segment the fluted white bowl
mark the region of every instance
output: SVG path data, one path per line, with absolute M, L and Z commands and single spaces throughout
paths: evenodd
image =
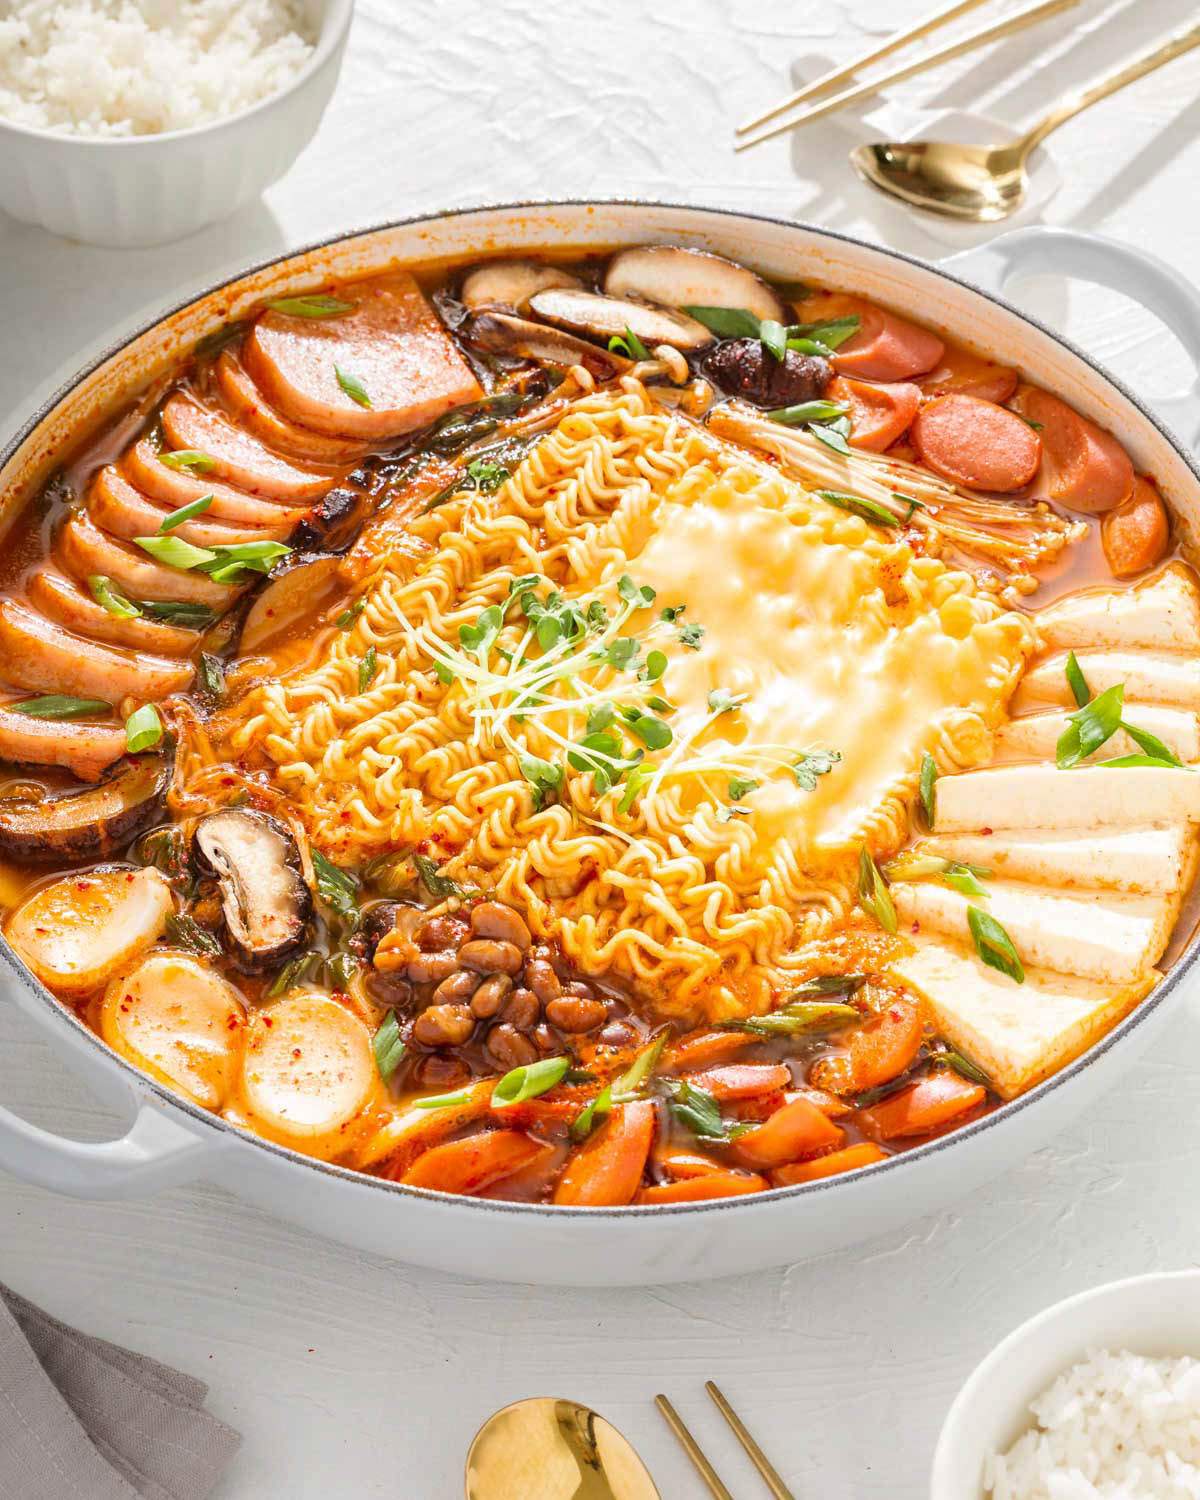
M 286 171 L 312 137 L 336 85 L 355 0 L 304 0 L 303 8 L 317 40 L 306 65 L 285 88 L 254 105 L 222 119 L 188 129 L 134 137 L 90 138 L 27 127 L 0 118 L 0 208 L 18 219 L 83 242 L 119 248 L 149 246 L 178 239 L 228 215 L 257 196 Z

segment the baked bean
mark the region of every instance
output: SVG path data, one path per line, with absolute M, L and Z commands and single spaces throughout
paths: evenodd
M 561 1046 L 553 1028 L 543 1023 L 537 1027 L 533 1033 L 533 1040 L 542 1053 L 561 1053 Z
M 545 1008 L 546 1019 L 561 1030 L 570 1033 L 585 1033 L 603 1024 L 607 1017 L 607 1008 L 600 1000 L 583 998 L 576 996 L 563 996 L 549 1002 Z
M 458 969 L 439 983 L 432 996 L 432 1003 L 439 1004 L 462 1003 L 470 1000 L 479 982 L 478 975 L 467 970 Z
M 479 1018 L 487 1019 L 495 1015 L 512 988 L 512 979 L 506 974 L 495 974 L 484 980 L 474 992 L 470 1000 L 472 1012 Z
M 433 1047 L 456 1046 L 466 1043 L 474 1030 L 475 1018 L 468 1006 L 460 1004 L 441 1004 L 430 1006 L 417 1017 L 413 1026 L 413 1036 L 420 1044 Z
M 600 1033 L 598 1040 L 605 1045 L 613 1047 L 623 1047 L 635 1042 L 636 1034 L 632 1027 L 619 1021 L 609 1023 Z
M 469 1068 L 459 1058 L 443 1055 L 434 1055 L 422 1059 L 417 1071 L 418 1081 L 425 1086 L 445 1090 L 458 1087 L 468 1081 L 470 1074 Z
M 521 951 L 512 942 L 489 939 L 475 939 L 462 944 L 458 954 L 458 962 L 463 966 L 485 975 L 500 972 L 513 976 L 518 973 L 522 965 Z
M 468 929 L 466 923 L 459 918 L 448 914 L 443 914 L 426 919 L 416 930 L 414 936 L 419 947 L 426 952 L 438 951 L 458 946 L 466 936 Z
M 413 997 L 411 984 L 400 975 L 383 973 L 368 969 L 365 974 L 363 982 L 365 992 L 373 1001 L 382 1007 L 395 1009 L 405 1013 L 411 1006 Z
M 406 971 L 409 978 L 415 983 L 439 983 L 456 971 L 459 966 L 457 956 L 452 950 L 434 953 L 420 953 L 410 959 Z
M 525 982 L 543 1004 L 557 999 L 562 993 L 562 986 L 557 974 L 549 963 L 542 959 L 529 959 L 525 965 Z
M 502 1019 L 517 1029 L 524 1031 L 533 1027 L 540 1019 L 541 1008 L 536 996 L 528 988 L 518 988 L 510 996 L 504 1006 L 502 1013 Z
M 374 953 L 374 966 L 382 972 L 390 973 L 407 968 L 408 964 L 417 956 L 417 949 L 410 935 L 396 926 L 380 938 Z
M 515 1067 L 527 1065 L 537 1060 L 538 1052 L 533 1043 L 513 1026 L 507 1023 L 502 1023 L 492 1028 L 487 1039 L 487 1051 L 497 1065 L 507 1070 Z
M 580 981 L 576 980 L 567 982 L 563 986 L 563 993 L 586 999 L 593 999 L 593 992 L 590 986 Z
M 477 937 L 501 940 L 512 944 L 523 952 L 530 947 L 531 935 L 526 924 L 520 915 L 510 907 L 498 902 L 483 902 L 471 911 L 471 931 Z

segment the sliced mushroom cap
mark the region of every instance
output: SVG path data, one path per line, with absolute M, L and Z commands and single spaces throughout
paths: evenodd
M 35 801 L 16 799 L 0 801 L 0 851 L 25 861 L 94 859 L 104 857 L 124 847 L 155 815 L 161 806 L 170 777 L 170 762 L 160 756 L 124 762 L 118 773 L 95 787 Z
M 581 364 L 603 379 L 609 379 L 631 368 L 631 361 L 556 328 L 504 313 L 488 311 L 473 315 L 466 330 L 467 337 L 473 343 L 491 352 L 518 356 L 558 366 Z
M 524 313 L 531 295 L 550 288 L 579 288 L 581 281 L 569 272 L 530 260 L 504 260 L 486 263 L 468 273 L 462 284 L 459 300 L 469 309 L 476 310 L 487 307 L 497 307 Z
M 229 808 L 202 818 L 194 830 L 194 844 L 202 865 L 216 874 L 228 935 L 244 968 L 252 972 L 276 963 L 300 945 L 311 909 L 311 895 L 302 878 L 298 848 L 291 834 L 268 815 L 253 810 Z
M 685 314 L 665 308 L 577 290 L 554 289 L 537 293 L 529 300 L 530 311 L 556 325 L 603 340 L 632 331 L 648 348 L 665 343 L 681 350 L 696 350 L 712 344 L 714 336 L 703 324 Z
M 291 565 L 273 574 L 255 599 L 243 622 L 240 638 L 240 648 L 243 653 L 257 651 L 265 643 L 282 635 L 302 622 L 324 603 L 336 587 L 340 559 L 335 556 L 318 554 L 300 556 L 287 560 Z
M 789 309 L 768 284 L 746 268 L 709 252 L 673 246 L 649 245 L 618 252 L 609 263 L 604 285 L 606 295 L 617 298 L 637 297 L 669 307 L 699 306 L 745 309 L 761 319 L 773 319 L 786 324 L 792 319 Z

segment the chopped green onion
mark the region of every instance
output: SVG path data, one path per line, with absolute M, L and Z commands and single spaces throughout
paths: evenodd
M 188 601 L 161 601 L 139 600 L 138 605 L 143 614 L 174 624 L 182 628 L 205 629 L 214 622 L 215 613 L 209 606 Z
M 207 511 L 210 507 L 214 498 L 212 494 L 207 494 L 170 513 L 161 523 L 156 535 L 163 536 L 188 520 Z
M 726 1138 L 726 1130 L 718 1102 L 711 1092 L 686 1079 L 670 1080 L 667 1086 L 671 1114 L 686 1128 L 702 1139 L 718 1140 Z
M 1069 652 L 1065 668 L 1065 674 L 1077 706 L 1081 708 L 1085 707 L 1091 699 L 1091 693 L 1073 650 Z
M 491 1104 L 493 1108 L 523 1103 L 548 1091 L 561 1081 L 571 1065 L 569 1056 L 562 1056 L 542 1060 L 515 1068 L 501 1078 L 496 1085 L 491 1096 Z
M 851 457 L 852 453 L 847 440 L 847 436 L 832 424 L 810 423 L 807 430 L 828 447 L 843 457 Z
M 720 338 L 760 338 L 761 321 L 749 310 L 704 306 L 686 305 L 681 310 L 698 321 Z
M 721 1029 L 734 1030 L 764 1037 L 772 1037 L 837 1030 L 863 1020 L 862 1013 L 852 1005 L 829 1002 L 809 1001 L 789 1004 L 780 1010 L 772 1013 L 724 1023 Z
M 206 473 L 216 468 L 216 460 L 200 451 L 189 449 L 182 449 L 169 452 L 159 452 L 158 457 L 160 462 L 172 469 L 197 473 Z
M 353 373 L 345 371 L 335 364 L 334 368 L 337 381 L 343 392 L 353 401 L 361 407 L 370 408 L 372 404 L 370 397 L 361 380 Z
M 776 360 L 782 362 L 785 358 L 788 351 L 788 342 L 786 329 L 778 321 L 771 319 L 763 319 L 760 325 L 759 337 L 764 346 Z
M 464 1090 L 453 1093 L 422 1098 L 413 1101 L 413 1107 L 421 1109 L 436 1109 L 460 1107 L 468 1103 L 471 1096 L 469 1092 Z
M 417 854 L 412 859 L 422 885 L 430 896 L 440 899 L 454 897 L 464 901 L 475 893 L 464 887 L 452 878 L 441 873 L 435 861 L 428 856 Z
M 112 580 L 102 575 L 89 575 L 87 581 L 89 590 L 94 600 L 108 613 L 119 618 L 141 617 L 142 610 L 117 589 Z
M 1067 727 L 1059 738 L 1056 748 L 1056 763 L 1059 769 L 1069 769 L 1099 749 L 1121 726 L 1124 692 L 1124 684 L 1115 684 L 1070 715 Z
M 388 1082 L 403 1059 L 407 1050 L 406 1045 L 401 1035 L 398 1021 L 394 1010 L 390 1009 L 372 1038 L 372 1048 L 379 1074 L 384 1083 Z
M 101 700 L 77 698 L 61 695 L 47 695 L 2 705 L 7 711 L 20 713 L 30 717 L 48 720 L 70 719 L 108 712 L 112 706 Z
M 929 830 L 933 830 L 936 817 L 936 783 L 938 775 L 937 762 L 927 750 L 922 757 L 919 780 L 919 794 Z
M 627 326 L 623 334 L 614 335 L 610 338 L 607 346 L 610 352 L 616 352 L 628 358 L 638 361 L 644 361 L 651 358 L 650 352 L 639 336 Z
M 898 919 L 886 882 L 864 843 L 860 849 L 858 873 L 858 893 L 860 905 L 869 913 L 888 934 L 895 934 L 898 929 Z
M 361 614 L 365 606 L 365 596 L 356 600 L 344 611 L 338 616 L 335 622 L 336 629 L 344 630 L 349 629 L 355 622 Z
M 197 569 L 203 564 L 216 563 L 217 553 L 209 549 L 197 547 L 176 536 L 156 536 L 134 536 L 134 542 L 156 560 L 168 566 L 187 571 Z
M 166 919 L 164 926 L 165 933 L 169 941 L 197 953 L 212 957 L 222 956 L 222 947 L 215 935 L 199 925 L 192 916 L 186 913 L 171 913 Z
M 846 996 L 855 993 L 868 982 L 868 975 L 861 973 L 826 975 L 814 976 L 804 982 L 790 995 L 787 1003 L 789 1007 L 803 997 L 813 995 L 829 996 L 834 995 Z
M 197 674 L 202 690 L 213 698 L 221 698 L 225 690 L 225 676 L 223 664 L 218 657 L 203 651 L 198 659 Z
M 309 293 L 271 300 L 267 305 L 269 309 L 290 316 L 313 319 L 326 318 L 339 315 L 353 309 L 354 305 L 326 294 Z
M 966 1079 L 989 1088 L 993 1087 L 990 1077 L 975 1063 L 959 1051 L 952 1049 L 947 1049 L 932 1054 L 929 1059 L 930 1065 L 949 1067 Z
M 336 866 L 319 850 L 312 848 L 311 855 L 318 896 L 327 907 L 346 922 L 356 925 L 360 918 L 358 902 L 358 882 L 354 877 Z
M 664 1030 L 642 1051 L 627 1070 L 612 1082 L 612 1099 L 617 1102 L 627 1102 L 637 1096 L 659 1063 L 668 1039 L 668 1033 Z
M 140 753 L 157 745 L 163 737 L 164 727 L 157 709 L 153 704 L 145 704 L 129 715 L 125 722 L 127 750 L 132 754 Z
M 846 404 L 823 400 L 814 400 L 791 406 L 769 410 L 764 415 L 769 419 L 786 426 L 800 426 L 815 422 L 824 422 L 849 415 L 849 408 Z
M 377 648 L 372 644 L 367 649 L 359 665 L 358 680 L 358 689 L 360 694 L 366 691 L 375 676 L 377 669 Z
M 611 1113 L 613 1102 L 612 1084 L 606 1087 L 581 1110 L 569 1128 L 570 1140 L 576 1144 L 582 1142 L 602 1119 Z
M 856 515 L 871 524 L 895 528 L 900 526 L 901 522 L 893 513 L 880 503 L 871 500 L 840 492 L 828 490 L 817 490 L 817 494 L 828 503 L 842 510 Z
M 1013 979 L 1019 984 L 1023 983 L 1025 977 L 1022 964 L 1010 937 L 1004 928 L 993 916 L 972 905 L 967 912 L 968 926 L 979 957 L 984 964 L 995 969 Z

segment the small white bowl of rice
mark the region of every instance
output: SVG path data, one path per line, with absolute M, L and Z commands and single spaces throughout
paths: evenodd
M 232 213 L 285 173 L 314 133 L 335 86 L 353 10 L 353 0 L 0 0 L 0 207 L 14 217 L 80 241 L 114 247 L 149 246 L 180 238 Z
M 1200 1270 L 1150 1275 L 1105 1285 L 1057 1304 L 1012 1332 L 972 1373 L 949 1412 L 934 1455 L 930 1500 L 1196 1500 L 1200 1495 Z

